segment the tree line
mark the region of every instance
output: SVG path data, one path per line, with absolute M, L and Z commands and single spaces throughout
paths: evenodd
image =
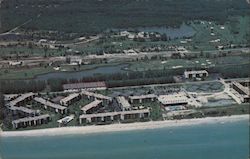
M 169 1 L 159 0 L 142 0 L 138 1 L 132 0 L 107 0 L 103 1 L 93 0 L 44 0 L 40 1 L 34 0 L 24 0 L 20 1 L 16 0 L 4 0 L 2 4 L 1 10 L 3 29 L 8 30 L 17 26 L 34 17 L 34 22 L 25 25 L 22 28 L 29 30 L 56 30 L 62 32 L 66 32 L 83 33 L 87 35 L 97 34 L 111 28 L 133 28 L 142 27 L 161 26 L 176 27 L 180 26 L 183 22 L 187 22 L 193 20 L 198 20 L 215 21 L 222 24 L 227 20 L 228 16 L 240 16 L 249 15 L 249 6 L 245 0 L 219 0 L 221 1 L 215 0 L 204 1 L 198 0 L 173 0 Z M 43 15 L 39 18 L 35 17 L 40 14 Z M 64 23 L 66 19 L 68 23 Z

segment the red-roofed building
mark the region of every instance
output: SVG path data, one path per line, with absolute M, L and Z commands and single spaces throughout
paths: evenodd
M 79 83 L 65 84 L 63 85 L 63 89 L 66 90 L 77 89 L 81 90 L 79 89 L 95 90 L 102 90 L 107 88 L 106 85 L 106 83 L 102 81 L 103 82 L 89 82 Z

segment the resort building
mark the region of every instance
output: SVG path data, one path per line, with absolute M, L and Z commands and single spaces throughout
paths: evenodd
M 241 101 L 245 103 L 248 102 L 250 102 L 250 91 L 249 87 L 245 86 L 244 87 L 241 83 L 234 81 L 233 81 L 231 85 L 232 88 L 237 92 L 238 92 L 241 97 Z
M 158 101 L 164 106 L 170 106 L 183 105 L 187 105 L 188 103 L 188 99 L 185 93 L 184 92 L 180 92 L 178 93 L 166 95 L 161 95 L 158 97 Z
M 35 96 L 35 94 L 31 92 L 30 93 L 22 94 L 18 97 L 15 99 L 11 101 L 10 101 L 9 105 L 12 106 L 20 106 L 24 104 L 28 101 L 32 100 Z
M 82 58 L 79 56 L 69 56 L 68 55 L 67 60 L 70 64 L 71 65 L 81 65 L 82 63 Z
M 70 94 L 66 97 L 60 100 L 60 104 L 66 106 L 68 106 L 74 102 L 75 102 L 81 99 L 81 97 L 79 93 L 74 93 Z
M 201 70 L 197 71 L 185 71 L 184 73 L 184 77 L 187 79 L 202 78 L 203 78 L 208 76 L 208 72 L 205 70 Z
M 108 103 L 112 102 L 112 98 L 107 96 L 104 96 L 104 95 L 91 92 L 83 90 L 81 93 L 81 95 L 86 97 L 91 100 L 102 100 L 107 103 Z
M 5 94 L 4 97 L 4 101 L 11 101 L 15 99 L 20 95 L 17 94 Z
M 35 110 L 20 106 L 20 107 L 13 106 L 9 106 L 8 109 L 12 114 L 13 115 L 29 116 L 35 116 L 40 114 L 40 111 L 39 110 Z
M 9 66 L 21 66 L 23 63 L 23 61 L 9 61 Z
M 45 115 L 43 115 L 31 117 L 27 117 L 15 120 L 12 121 L 13 128 L 17 129 L 21 127 L 34 126 L 43 124 L 47 124 L 50 120 L 50 116 L 47 114 Z
M 104 82 L 83 82 L 85 83 L 81 83 L 65 84 L 63 85 L 63 89 L 66 90 L 72 90 L 76 89 L 79 90 L 83 89 L 90 90 L 103 90 L 107 89 L 106 83 Z
M 90 114 L 94 112 L 95 111 L 96 111 L 103 106 L 102 103 L 102 101 L 100 100 L 96 100 L 82 107 L 81 110 L 82 110 L 84 114 Z
M 153 94 L 146 94 L 148 95 L 134 96 L 129 96 L 129 99 L 131 103 L 137 102 L 141 103 L 147 100 L 154 101 L 155 101 L 156 98 L 157 100 L 157 95 Z
M 122 110 L 123 111 L 127 111 L 131 110 L 131 106 L 132 107 L 128 101 L 129 100 L 126 100 L 124 96 L 119 96 L 117 97 L 116 97 L 118 104 Z
M 133 110 L 129 111 L 111 112 L 104 113 L 92 114 L 84 114 L 79 117 L 80 121 L 80 124 L 84 123 L 101 122 L 109 122 L 123 120 L 135 119 L 139 119 L 148 118 L 150 114 L 150 113 L 149 109 L 144 109 L 140 110 Z
M 56 112 L 56 113 L 60 113 L 63 114 L 67 112 L 67 107 L 62 106 L 58 104 L 53 103 L 49 101 L 39 97 L 35 97 L 34 100 L 39 103 L 44 107 L 44 109 L 52 110 Z

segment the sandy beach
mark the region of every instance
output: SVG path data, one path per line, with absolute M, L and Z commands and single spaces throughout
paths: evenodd
M 62 135 L 83 134 L 91 134 L 96 133 L 111 132 L 126 131 L 139 130 L 152 129 L 169 127 L 186 126 L 201 124 L 206 124 L 219 123 L 223 124 L 227 122 L 233 122 L 241 120 L 245 120 L 249 119 L 249 115 L 247 114 L 245 115 L 224 116 L 222 117 L 211 117 L 195 119 L 170 120 L 160 121 L 155 121 L 136 123 L 122 124 L 118 124 L 91 126 L 66 127 L 57 128 L 41 129 L 36 130 L 14 131 L 1 131 L 0 133 L 1 137 L 7 137 L 22 136 L 26 137 L 31 136 L 49 136 Z

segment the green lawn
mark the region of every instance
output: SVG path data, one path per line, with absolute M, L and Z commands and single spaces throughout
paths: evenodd
M 220 107 L 222 106 L 218 107 L 212 107 L 214 108 L 209 107 L 207 108 L 205 107 L 198 109 L 206 115 L 204 116 L 218 116 L 229 115 L 233 115 L 248 114 L 249 112 L 249 108 L 250 108 L 248 103 L 244 103 L 239 105 L 237 104 L 233 104 L 235 105 Z
M 150 118 L 153 120 L 160 120 L 164 119 L 162 117 L 163 110 L 161 109 L 161 105 L 160 103 L 155 101 L 153 102 L 149 101 L 151 102 L 144 102 L 140 104 L 141 103 L 134 103 L 130 105 L 135 106 L 142 106 L 147 107 L 151 109 L 150 114 Z
M 54 71 L 52 67 L 37 67 L 39 68 L 22 69 L 0 69 L 0 79 L 25 79 L 32 78 L 37 75 L 46 73 Z
M 15 58 L 17 54 L 20 55 L 38 56 L 45 56 L 45 50 L 42 48 L 38 48 L 36 47 L 32 48 L 32 49 L 25 46 L 16 46 L 18 47 L 12 46 L 14 47 L 0 47 L 0 57 L 9 56 L 13 56 Z M 65 50 L 61 50 L 61 51 L 54 49 L 49 49 L 46 51 L 46 55 L 49 56 L 60 56 L 64 54 Z
M 222 83 L 218 82 L 206 82 L 208 83 L 196 84 L 185 84 L 184 87 L 187 91 L 192 92 L 197 92 L 212 93 L 223 91 L 224 87 Z
M 6 69 L 0 69 L 0 79 L 25 79 L 34 78 L 35 76 L 47 73 L 53 72 L 57 72 L 59 71 L 55 71 L 52 66 L 45 67 L 43 66 L 41 67 L 28 68 Z M 83 65 L 79 66 L 81 67 L 69 65 L 62 65 L 60 69 L 60 70 L 65 71 L 80 71 L 84 70 L 95 69 L 96 67 L 109 66 L 118 65 L 118 63 L 114 63 L 110 64 L 101 64 Z
M 196 35 L 191 39 L 193 40 L 191 44 L 192 45 L 198 46 L 198 50 L 214 50 L 216 45 L 222 45 L 237 44 L 235 45 L 242 44 L 246 44 L 249 42 L 249 38 L 250 28 L 249 29 L 250 21 L 250 16 L 246 16 L 242 17 L 240 16 L 236 16 L 234 17 L 229 17 L 228 21 L 223 25 L 219 25 L 213 21 L 209 22 L 207 21 L 203 21 L 202 24 L 194 23 L 192 23 L 192 27 L 196 30 Z M 221 41 L 217 43 L 210 43 L 209 41 L 213 40 L 217 40 L 215 39 L 220 39 Z M 220 28 L 224 26 L 224 29 Z M 211 31 L 211 28 L 213 28 L 213 31 Z M 211 33 L 215 33 L 212 36 Z
M 165 69 L 186 68 L 199 67 L 206 68 L 218 66 L 229 65 L 248 64 L 250 63 L 249 59 L 250 57 L 249 55 L 246 55 L 242 56 L 230 56 L 214 58 L 199 58 L 190 60 L 184 59 L 178 59 L 158 60 L 153 60 L 142 62 L 137 62 L 131 63 L 130 67 L 129 65 L 129 70 L 136 71 L 156 70 Z

